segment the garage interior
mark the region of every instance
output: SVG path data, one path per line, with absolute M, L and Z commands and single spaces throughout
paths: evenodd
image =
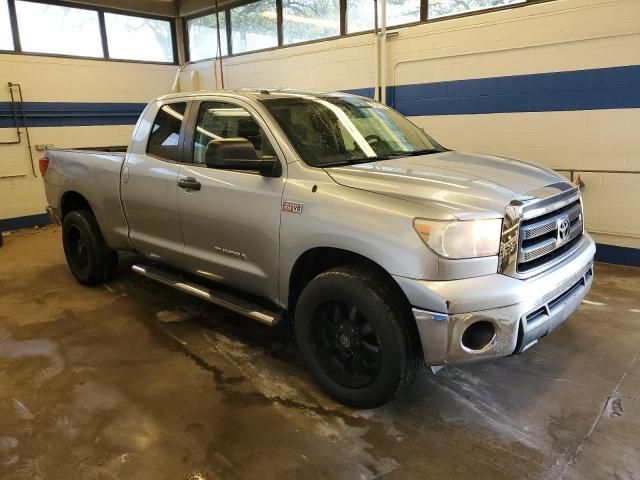
M 141 0 L 95 0 L 91 2 L 0 0 L 0 297 L 0 478 L 5 479 L 202 479 L 269 478 L 390 479 L 439 478 L 640 478 L 640 208 L 636 200 L 640 189 L 640 1 L 631 0 L 386 0 L 386 22 L 381 26 L 372 0 Z M 79 285 L 69 272 L 61 244 L 61 226 L 50 224 L 39 161 L 47 147 L 94 147 L 127 145 L 144 105 L 161 94 L 221 89 L 283 88 L 349 92 L 377 99 L 401 112 L 449 149 L 515 158 L 549 167 L 581 187 L 586 227 L 597 243 L 593 287 L 576 312 L 558 329 L 521 355 L 423 373 L 414 388 L 380 409 L 354 410 L 329 399 L 311 379 L 292 336 L 131 273 L 135 255 L 121 253 L 118 278 L 94 289 Z

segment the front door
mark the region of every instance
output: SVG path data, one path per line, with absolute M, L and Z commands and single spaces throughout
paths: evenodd
M 154 260 L 178 266 L 182 259 L 183 241 L 178 216 L 177 205 L 178 175 L 182 150 L 183 121 L 187 104 L 184 102 L 160 104 L 153 124 L 141 125 L 138 130 L 121 175 L 121 193 L 125 212 L 129 226 L 129 238 L 139 253 Z
M 249 140 L 257 151 L 258 156 L 275 155 L 273 138 L 259 114 L 247 104 L 226 99 L 194 102 L 192 109 L 195 119 L 185 138 L 185 157 L 178 176 L 183 187 L 178 189 L 178 209 L 184 240 L 184 256 L 186 268 L 197 274 L 272 300 L 277 301 L 280 214 L 285 175 L 278 178 L 266 177 L 257 172 L 223 170 L 205 166 L 205 152 L 210 140 L 225 138 L 243 138 Z M 286 168 L 285 162 L 280 161 L 282 168 Z

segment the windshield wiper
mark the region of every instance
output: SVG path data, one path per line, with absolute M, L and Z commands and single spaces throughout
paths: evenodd
M 318 166 L 322 168 L 333 167 L 345 166 L 358 164 L 369 163 L 378 161 L 383 160 L 387 160 L 392 157 L 386 156 L 377 156 L 373 157 L 358 157 L 360 158 L 342 160 L 334 162 L 331 162 L 319 165 Z
M 414 156 L 426 155 L 431 154 L 440 153 L 444 152 L 444 150 L 433 148 L 429 149 L 426 149 L 410 151 L 409 152 L 405 151 L 399 151 L 393 152 L 393 157 Z
M 406 152 L 408 151 L 395 151 L 390 153 L 390 154 L 371 157 L 360 157 L 342 160 L 319 165 L 321 168 L 345 166 L 380 161 L 404 157 L 424 155 L 444 152 L 445 150 L 432 148 L 434 149 L 425 149 Z

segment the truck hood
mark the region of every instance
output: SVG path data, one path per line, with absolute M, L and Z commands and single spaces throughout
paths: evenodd
M 482 216 L 502 216 L 508 203 L 515 198 L 540 187 L 567 180 L 551 170 L 524 162 L 495 156 L 471 154 L 448 151 L 442 153 L 386 160 L 343 167 L 327 168 L 327 173 L 339 184 L 350 187 L 386 195 L 438 208 L 446 216 L 453 216 L 460 219 Z

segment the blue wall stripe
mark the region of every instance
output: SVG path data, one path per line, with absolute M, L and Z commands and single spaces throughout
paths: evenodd
M 410 116 L 537 112 L 640 108 L 640 65 L 618 67 L 485 78 L 404 85 L 387 87 L 388 103 L 405 115 Z M 351 93 L 373 97 L 373 88 L 365 89 L 347 90 Z
M 640 267 L 640 249 L 603 244 L 597 244 L 596 261 L 614 264 Z
M 520 75 L 393 86 L 387 87 L 388 102 L 402 113 L 411 116 L 567 111 L 640 108 L 640 65 L 583 70 Z M 51 127 L 103 125 L 134 125 L 145 106 L 145 103 L 87 103 L 65 102 L 25 102 L 23 106 L 28 127 Z M 14 126 L 10 102 L 0 102 L 0 128 L 10 128 Z M 374 88 L 349 89 L 348 92 L 373 98 Z M 19 115 L 18 124 L 22 127 L 22 120 Z
M 20 229 L 24 228 L 41 227 L 51 223 L 47 214 L 37 214 L 33 215 L 20 217 L 7 219 L 0 219 L 0 232 Z
M 630 248 L 604 244 L 597 244 L 596 261 L 601 262 L 622 265 L 640 267 L 640 249 Z M 41 227 L 49 224 L 50 220 L 46 214 L 38 214 L 29 216 L 0 220 L 0 232 L 34 227 L 36 226 Z
M 26 102 L 22 104 L 26 119 L 27 127 L 76 126 L 109 125 L 134 125 L 137 121 L 146 104 L 142 103 L 86 103 L 64 102 Z M 14 120 L 10 102 L 0 102 L 0 128 L 14 128 Z M 18 125 L 23 127 L 21 113 L 17 108 L 18 120 Z

